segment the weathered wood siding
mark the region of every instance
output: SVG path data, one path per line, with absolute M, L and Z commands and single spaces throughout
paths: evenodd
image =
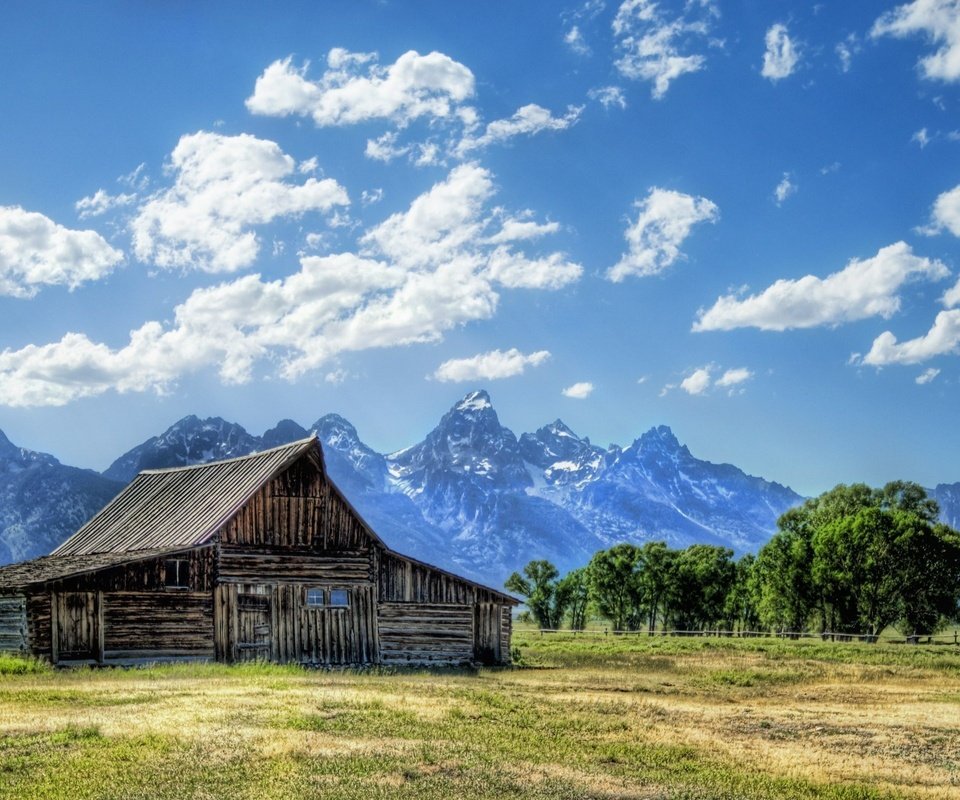
M 220 583 L 271 582 L 307 583 L 312 582 L 372 582 L 371 550 L 341 551 L 335 554 L 325 552 L 320 554 L 306 549 L 290 549 L 273 546 L 251 546 L 223 545 L 220 552 L 218 574 Z
M 13 595 L 11 596 L 0 596 L 0 651 L 22 653 L 27 652 L 29 648 L 27 614 L 27 603 L 25 595 Z
M 477 592 L 474 586 L 468 582 L 393 553 L 385 552 L 381 557 L 380 599 L 384 602 L 403 602 L 470 605 L 475 601 Z
M 214 654 L 213 602 L 211 593 L 184 591 L 162 592 L 114 592 L 103 595 L 103 657 L 106 661 L 139 659 L 144 660 L 188 657 L 195 658 L 212 658 Z
M 385 664 L 422 664 L 429 663 L 458 664 L 472 661 L 474 656 L 473 609 L 470 605 L 397 602 L 380 602 L 378 612 L 381 662 Z
M 325 665 L 359 665 L 377 662 L 378 648 L 375 593 L 373 583 L 355 584 L 339 581 L 331 584 L 286 582 L 267 583 L 223 583 L 214 591 L 214 618 L 216 657 L 227 662 L 261 659 L 285 663 L 303 663 Z M 311 607 L 307 605 L 307 592 L 309 588 L 342 589 L 348 593 L 348 605 L 344 607 Z
M 269 546 L 313 551 L 368 551 L 371 544 L 370 535 L 332 484 L 325 479 L 312 455 L 306 455 L 259 490 L 219 532 L 219 541 L 224 545 Z
M 214 547 L 210 545 L 173 554 L 134 561 L 55 581 L 49 584 L 52 589 L 59 591 L 98 591 L 119 592 L 166 591 L 166 562 L 170 560 L 182 560 L 187 562 L 189 580 L 187 588 L 197 592 L 209 592 L 213 589 L 215 565 Z
M 53 648 L 52 657 L 54 662 L 79 660 L 84 661 L 102 660 L 103 640 L 102 593 L 94 591 L 62 591 L 53 593 L 51 602 L 53 635 L 52 640 Z
M 39 657 L 52 659 L 51 618 L 51 595 L 48 590 L 27 595 L 28 635 L 30 653 Z

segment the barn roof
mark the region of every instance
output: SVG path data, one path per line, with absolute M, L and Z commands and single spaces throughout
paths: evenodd
M 0 591 L 22 589 L 33 584 L 44 583 L 78 575 L 138 560 L 185 552 L 183 548 L 167 548 L 165 549 L 153 549 L 130 552 L 59 556 L 50 555 L 5 566 L 0 571 Z
M 322 455 L 316 435 L 292 443 L 243 457 L 188 467 L 143 471 L 106 506 L 73 535 L 52 552 L 51 557 L 191 547 L 205 542 L 231 518 L 255 492 L 269 480 L 307 453 L 315 452 L 322 464 Z

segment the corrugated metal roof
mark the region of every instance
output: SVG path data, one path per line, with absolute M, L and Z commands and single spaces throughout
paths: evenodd
M 316 435 L 290 444 L 238 458 L 194 466 L 141 472 L 128 486 L 76 533 L 52 552 L 52 556 L 126 552 L 157 548 L 188 547 L 203 543 L 230 519 L 243 504 L 273 476 L 281 472 L 300 457 L 314 449 L 322 457 Z

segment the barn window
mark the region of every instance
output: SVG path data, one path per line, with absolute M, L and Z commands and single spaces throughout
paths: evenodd
M 321 588 L 308 588 L 307 593 L 307 607 L 323 607 L 325 604 L 324 590 Z
M 164 562 L 164 585 L 168 588 L 189 588 L 189 562 L 185 559 L 169 559 Z
M 349 607 L 349 592 L 344 589 L 332 589 L 330 592 L 330 606 L 335 607 Z

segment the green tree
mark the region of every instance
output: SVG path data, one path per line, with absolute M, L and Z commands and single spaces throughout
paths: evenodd
M 560 580 L 557 585 L 557 596 L 567 609 L 567 616 L 572 630 L 583 630 L 586 626 L 589 597 L 589 588 L 586 568 L 582 567 L 571 571 Z
M 559 570 L 548 560 L 535 560 L 528 563 L 523 569 L 523 575 L 517 572 L 512 573 L 504 583 L 505 589 L 523 596 L 528 609 L 539 627 L 546 629 L 555 629 L 560 627 L 565 613 L 567 599 L 563 592 L 558 592 L 558 584 Z
M 746 554 L 736 562 L 735 573 L 733 583 L 724 603 L 724 618 L 729 629 L 756 630 L 760 624 L 754 567 L 756 562 L 756 557 L 752 554 Z
M 647 614 L 647 627 L 651 635 L 656 631 L 659 619 L 667 618 L 675 584 L 675 574 L 678 551 L 668 547 L 664 541 L 644 543 L 640 555 L 642 566 L 639 574 L 640 590 Z
M 596 553 L 587 567 L 587 576 L 591 596 L 600 614 L 608 619 L 615 630 L 635 630 L 639 628 L 642 618 L 642 585 L 640 577 L 642 564 L 641 549 L 633 545 L 624 543 Z
M 799 509 L 792 509 L 781 516 L 779 521 L 780 529 L 759 552 L 754 566 L 758 613 L 763 623 L 773 628 L 794 631 L 804 631 L 816 605 L 816 591 L 812 577 L 812 555 L 811 534 L 807 520 Z
M 678 556 L 674 573 L 673 601 L 670 614 L 673 627 L 682 630 L 699 630 L 711 627 L 723 619 L 725 602 L 735 579 L 735 567 L 732 550 L 714 545 L 695 544 L 681 551 Z

